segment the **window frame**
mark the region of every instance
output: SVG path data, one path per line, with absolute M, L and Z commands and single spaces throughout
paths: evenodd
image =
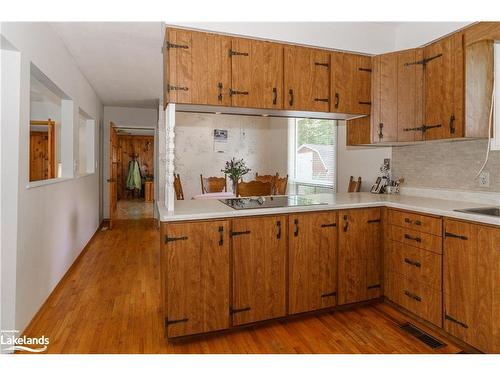
M 494 97 L 493 120 L 493 136 L 491 140 L 491 150 L 500 150 L 500 105 L 497 105 L 496 101 L 500 96 L 500 41 L 495 41 L 494 44 Z

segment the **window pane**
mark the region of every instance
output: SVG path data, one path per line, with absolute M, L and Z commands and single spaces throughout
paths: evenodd
M 335 122 L 331 120 L 303 119 L 296 119 L 296 140 L 295 163 L 295 180 L 301 182 L 305 182 L 313 184 L 321 184 L 333 186 L 335 179 L 335 165 L 336 167 L 335 155 L 336 135 Z

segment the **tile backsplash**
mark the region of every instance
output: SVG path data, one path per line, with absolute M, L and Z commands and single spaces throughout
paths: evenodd
M 485 169 L 490 175 L 490 187 L 479 187 L 479 180 L 475 177 L 485 159 L 487 140 L 471 140 L 469 141 L 462 141 L 439 143 L 429 143 L 400 147 L 393 147 L 392 154 L 392 169 L 394 177 L 405 177 L 404 186 L 410 187 L 447 189 L 500 192 L 500 151 L 491 151 L 488 164 Z

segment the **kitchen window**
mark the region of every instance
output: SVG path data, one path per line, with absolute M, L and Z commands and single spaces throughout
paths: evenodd
M 288 166 L 290 181 L 290 192 L 293 194 L 309 194 L 335 191 L 337 169 L 336 168 L 336 121 L 332 120 L 306 119 L 291 119 L 289 122 L 289 147 Z

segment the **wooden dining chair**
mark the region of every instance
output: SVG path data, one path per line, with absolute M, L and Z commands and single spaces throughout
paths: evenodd
M 243 182 L 239 182 L 237 185 L 237 196 L 243 197 L 254 196 L 268 196 L 272 194 L 273 186 L 271 182 L 265 182 L 254 180 L 255 181 Z
M 220 192 L 225 191 L 223 192 L 227 192 L 227 176 L 221 177 L 210 177 L 204 178 L 201 173 L 200 175 L 201 185 L 202 194 L 209 193 Z
M 276 195 L 286 195 L 287 187 L 288 175 L 285 177 L 280 178 L 278 175 L 277 175 L 274 181 L 274 190 L 273 194 Z
M 257 173 L 256 172 L 255 179 L 255 180 L 263 182 L 269 182 L 273 183 L 274 181 L 279 175 L 277 172 L 276 175 L 260 175 Z
M 361 177 L 358 177 L 357 181 L 356 179 L 355 181 L 353 176 L 350 176 L 348 187 L 348 191 L 349 193 L 354 192 L 359 192 L 361 188 L 361 184 L 362 182 Z
M 174 172 L 174 188 L 177 200 L 184 200 L 183 190 L 181 181 L 180 176 L 178 173 L 177 176 Z

